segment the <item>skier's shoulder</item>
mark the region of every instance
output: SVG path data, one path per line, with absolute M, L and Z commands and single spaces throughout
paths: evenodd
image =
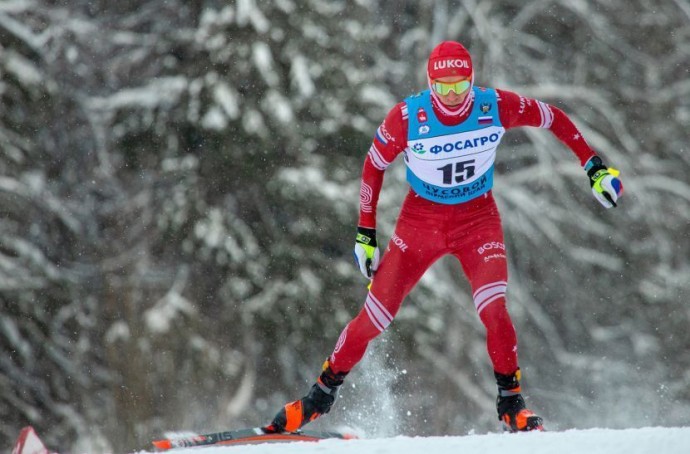
M 495 97 L 500 100 L 501 93 L 505 92 L 505 91 L 497 88 L 479 85 L 474 85 L 473 90 L 475 97 Z
M 397 129 L 406 125 L 408 117 L 408 106 L 406 101 L 401 101 L 391 108 L 383 121 L 383 125 L 393 129 Z

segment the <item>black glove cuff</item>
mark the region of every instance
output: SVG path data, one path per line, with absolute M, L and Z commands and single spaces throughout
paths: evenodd
M 373 247 L 377 247 L 376 236 L 376 229 L 367 228 L 358 226 L 356 240 L 361 243 L 369 245 Z
M 595 175 L 598 171 L 608 169 L 603 163 L 600 157 L 595 155 L 587 162 L 585 166 L 585 170 L 591 181 L 593 175 Z

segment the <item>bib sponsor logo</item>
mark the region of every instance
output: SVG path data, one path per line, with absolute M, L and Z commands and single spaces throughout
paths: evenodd
M 432 200 L 436 199 L 451 200 L 471 197 L 486 190 L 488 179 L 486 175 L 482 175 L 479 179 L 470 184 L 463 186 L 448 188 L 440 188 L 424 183 L 423 182 L 423 187 L 427 195 L 432 198 Z
M 427 115 L 425 111 L 422 107 L 420 107 L 417 112 L 417 118 L 419 123 L 424 123 L 428 121 L 428 119 Z
M 417 142 L 419 143 L 415 143 L 412 147 L 412 151 L 417 154 L 424 154 L 426 151 L 421 143 Z
M 428 134 L 430 130 L 430 127 L 427 125 L 421 125 L 418 131 L 419 136 L 420 135 Z
M 501 136 L 499 133 L 493 133 L 487 136 L 482 136 L 471 139 L 459 140 L 455 142 L 451 142 L 440 145 L 435 145 L 431 147 L 429 151 L 433 154 L 438 154 L 442 152 L 449 153 L 449 152 L 466 150 L 483 146 L 489 143 L 494 143 L 498 142 Z

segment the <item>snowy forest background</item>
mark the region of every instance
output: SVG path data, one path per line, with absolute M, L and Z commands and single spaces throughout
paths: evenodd
M 499 152 L 495 196 L 502 211 L 510 262 L 509 306 L 518 330 L 525 388 L 530 403 L 552 428 L 687 425 L 690 420 L 689 240 L 690 4 L 687 0 L 469 0 L 461 1 L 209 0 L 0 0 L 0 420 L 0 446 L 8 449 L 22 426 L 32 423 L 52 449 L 95 452 L 139 449 L 168 429 L 218 430 L 265 424 L 283 403 L 301 396 L 311 385 L 343 326 L 362 307 L 366 283 L 352 262 L 361 167 L 375 129 L 396 101 L 425 87 L 424 65 L 430 49 L 443 38 L 460 40 L 474 53 L 477 84 L 508 89 L 563 107 L 609 164 L 621 169 L 626 192 L 618 209 L 605 210 L 592 198 L 586 177 L 571 152 L 545 130 L 510 131 Z M 458 262 L 445 258 L 431 269 L 410 296 L 396 320 L 349 379 L 334 413 L 316 424 L 360 426 L 372 434 L 441 435 L 495 430 L 495 386 L 480 324 Z M 388 242 L 406 186 L 402 161 L 388 170 L 379 210 L 379 241 Z

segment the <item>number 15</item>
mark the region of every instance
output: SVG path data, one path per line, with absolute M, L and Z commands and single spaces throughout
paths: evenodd
M 443 184 L 453 184 L 453 175 L 454 177 L 455 183 L 460 183 L 472 177 L 475 173 L 475 169 L 474 160 L 467 161 L 461 161 L 454 163 L 450 163 L 442 167 L 437 169 L 443 172 Z

